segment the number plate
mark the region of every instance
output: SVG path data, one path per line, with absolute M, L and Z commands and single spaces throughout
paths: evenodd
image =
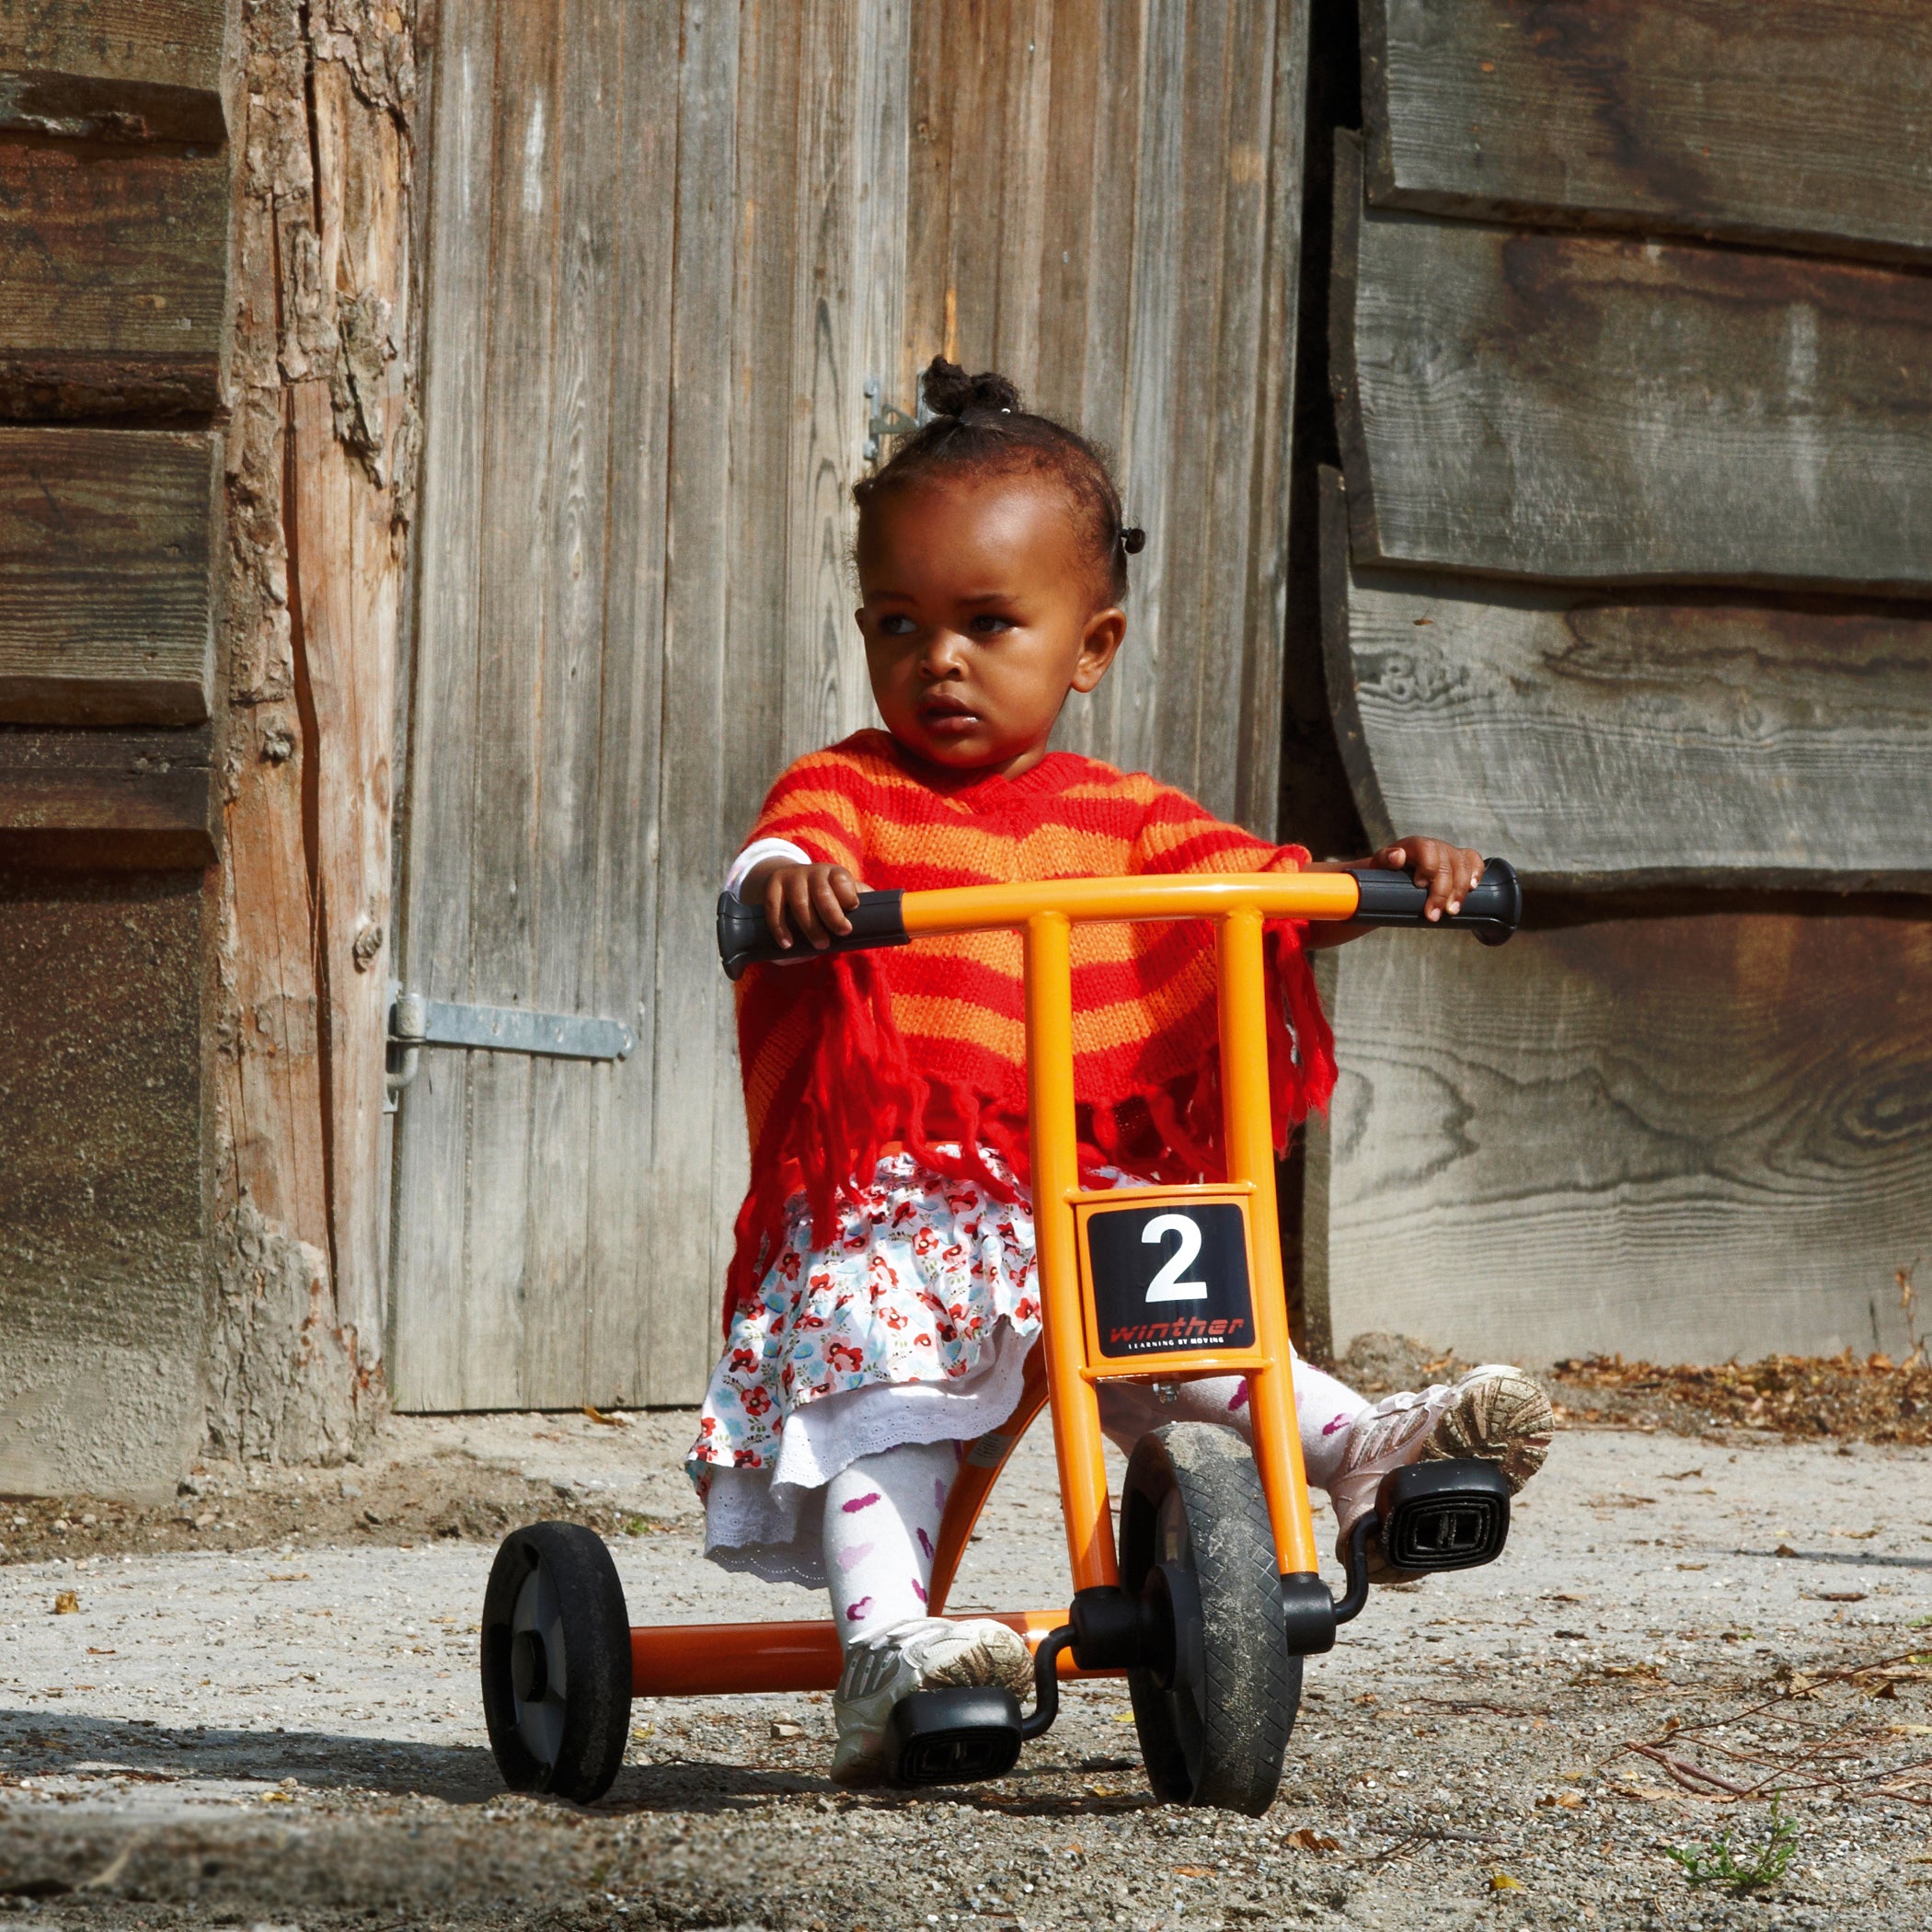
M 1238 1201 L 1175 1198 L 1172 1193 L 1150 1202 L 1085 1205 L 1080 1216 L 1091 1302 L 1093 1354 L 1106 1360 L 1192 1352 L 1249 1351 L 1256 1347 L 1245 1208 Z

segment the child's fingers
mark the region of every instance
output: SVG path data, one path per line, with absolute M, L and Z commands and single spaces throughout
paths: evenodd
M 857 907 L 863 889 L 847 869 L 842 867 L 834 867 L 828 876 L 829 880 L 840 905 L 848 912 Z
M 814 903 L 812 880 L 809 868 L 800 867 L 788 871 L 785 880 L 785 906 L 791 925 L 799 936 L 816 949 L 822 950 L 829 943 L 829 937 L 821 923 Z
M 853 930 L 841 894 L 831 876 L 815 873 L 811 880 L 811 899 L 820 925 L 827 934 L 843 936 Z
M 782 871 L 773 875 L 765 888 L 765 914 L 768 929 L 773 938 L 781 949 L 789 950 L 793 944 L 793 937 L 787 919 L 785 906 L 785 875 Z

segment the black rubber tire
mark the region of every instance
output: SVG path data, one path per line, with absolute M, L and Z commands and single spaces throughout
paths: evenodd
M 554 1793 L 581 1804 L 592 1802 L 608 1791 L 622 1764 L 630 1728 L 631 1669 L 628 1616 L 615 1568 L 602 1539 L 583 1526 L 551 1521 L 512 1532 L 500 1546 L 487 1587 L 481 1624 L 481 1675 L 484 1712 L 492 1753 L 507 1785 L 514 1790 Z
M 1129 1593 L 1166 1593 L 1176 1629 L 1176 1662 L 1170 1682 L 1144 1668 L 1127 1673 L 1136 1724 L 1150 1785 L 1163 1802 L 1213 1807 L 1259 1817 L 1275 1799 L 1302 1689 L 1302 1660 L 1287 1650 L 1275 1549 L 1260 1480 L 1247 1443 L 1232 1430 L 1200 1422 L 1176 1422 L 1151 1432 L 1135 1444 L 1123 1487 L 1121 1519 L 1121 1582 Z

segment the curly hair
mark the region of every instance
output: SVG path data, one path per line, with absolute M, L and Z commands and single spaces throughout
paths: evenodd
M 1030 473 L 1052 477 L 1065 489 L 1080 535 L 1090 550 L 1098 578 L 1114 604 L 1124 600 L 1128 588 L 1127 558 L 1144 547 L 1144 531 L 1124 523 L 1118 489 L 1104 454 L 1086 438 L 1051 417 L 1023 408 L 1017 385 L 993 371 L 972 375 L 942 357 L 935 357 L 922 375 L 922 392 L 929 419 L 906 435 L 881 471 L 854 486 L 862 531 L 868 510 L 887 496 L 917 483 L 970 474 Z

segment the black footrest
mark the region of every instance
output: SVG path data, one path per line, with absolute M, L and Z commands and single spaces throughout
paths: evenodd
M 949 1785 L 1003 1777 L 1018 1763 L 1021 1742 L 1020 1705 L 1010 1692 L 997 1687 L 955 1687 L 913 1693 L 894 1705 L 888 1724 L 888 1739 L 897 1783 L 911 1786 Z

